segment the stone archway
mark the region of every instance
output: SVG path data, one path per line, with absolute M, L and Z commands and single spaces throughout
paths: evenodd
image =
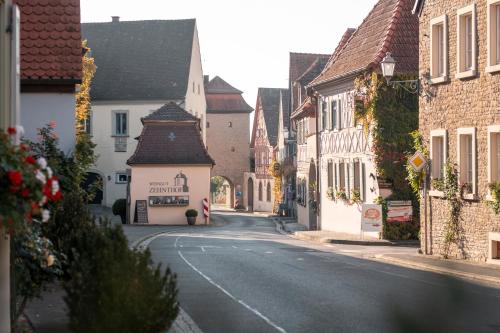
M 235 208 L 235 188 L 233 182 L 228 178 L 224 176 L 212 176 L 210 180 L 210 200 L 212 205 L 221 206 L 231 208 Z

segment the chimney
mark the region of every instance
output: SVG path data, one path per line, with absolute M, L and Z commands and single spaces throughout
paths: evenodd
M 116 23 L 119 22 L 120 22 L 120 16 L 111 16 L 112 20 L 112 22 Z

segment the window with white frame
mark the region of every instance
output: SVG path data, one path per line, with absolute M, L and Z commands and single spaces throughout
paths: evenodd
M 353 181 L 353 190 L 355 190 L 359 192 L 361 195 L 361 164 L 358 158 L 354 160 Z
M 447 134 L 446 130 L 432 130 L 431 133 L 430 144 L 431 166 L 431 179 L 442 179 L 444 175 L 444 167 L 446 162 L 447 156 Z
M 487 7 L 487 53 L 487 63 L 486 72 L 493 72 L 500 71 L 500 0 L 488 0 Z
M 488 182 L 492 184 L 493 183 L 500 183 L 500 125 L 493 125 L 488 127 Z
M 345 172 L 345 164 L 342 160 L 339 164 L 339 190 L 346 191 L 347 191 L 346 185 Z
M 113 111 L 113 135 L 116 136 L 127 136 L 128 134 L 128 112 L 126 111 Z
M 432 19 L 430 23 L 430 43 L 431 47 L 430 54 L 430 67 L 431 83 L 437 83 L 447 81 L 447 61 L 448 57 L 447 52 L 448 45 L 447 40 L 447 17 L 445 15 Z
M 476 167 L 475 163 L 476 157 L 476 141 L 475 128 L 459 128 L 457 131 L 457 152 L 458 160 L 459 182 L 462 187 L 464 195 L 472 195 L 476 194 Z
M 327 127 L 328 119 L 328 114 L 327 105 L 326 101 L 323 101 L 321 105 L 322 111 L 322 130 L 326 130 L 328 126 Z
M 337 129 L 338 127 L 337 120 L 337 116 L 338 112 L 337 107 L 338 101 L 335 99 L 334 98 L 331 102 L 331 128 L 333 129 Z
M 126 172 L 116 172 L 115 177 L 115 183 L 118 184 L 126 184 L 128 180 L 128 176 L 127 176 Z
M 327 167 L 327 176 L 328 188 L 333 187 L 333 164 L 332 160 L 328 160 Z
M 472 5 L 462 8 L 457 11 L 457 78 L 462 78 L 472 76 L 476 74 L 476 32 L 476 15 L 475 6 L 473 3 Z

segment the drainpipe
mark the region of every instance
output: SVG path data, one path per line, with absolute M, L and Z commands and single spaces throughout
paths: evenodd
M 316 100 L 315 116 L 316 140 L 316 190 L 317 210 L 316 215 L 317 213 L 317 226 L 318 230 L 321 230 L 321 213 L 320 215 L 321 207 L 321 203 L 320 188 L 321 184 L 320 163 L 320 144 L 319 121 L 319 107 L 320 103 L 318 102 L 319 94 L 314 92 L 314 97 Z

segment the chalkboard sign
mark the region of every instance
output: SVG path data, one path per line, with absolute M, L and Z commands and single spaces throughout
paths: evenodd
M 135 219 L 134 219 L 136 223 L 144 224 L 148 224 L 148 217 L 147 204 L 147 200 L 136 200 L 135 213 Z

